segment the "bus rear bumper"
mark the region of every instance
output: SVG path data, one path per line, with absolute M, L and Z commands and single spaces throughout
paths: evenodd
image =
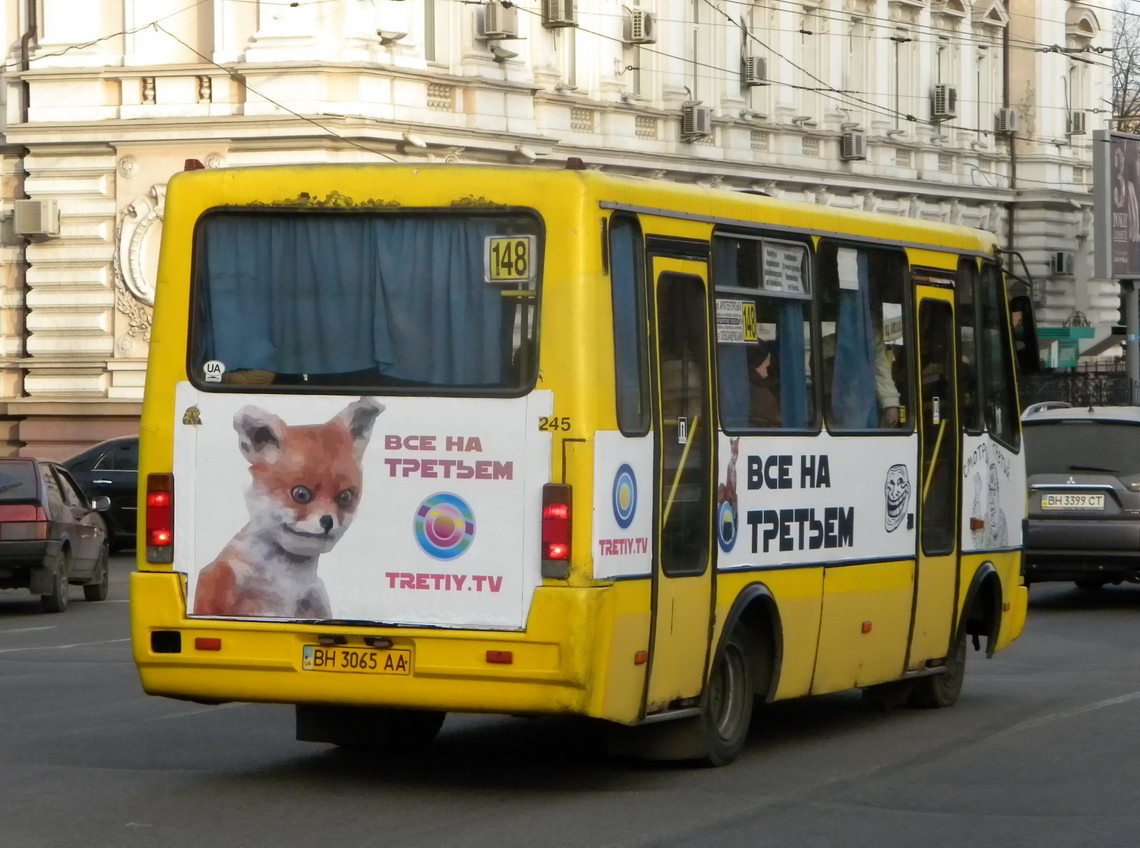
M 176 573 L 136 572 L 131 575 L 132 638 L 134 657 L 144 690 L 150 694 L 209 703 L 246 702 L 333 704 L 512 714 L 590 714 L 589 672 L 595 627 L 601 606 L 606 603 L 605 589 L 537 589 L 527 632 L 486 631 L 347 625 L 187 619 L 182 576 Z M 392 673 L 314 671 L 302 668 L 305 647 L 331 643 L 365 652 L 376 650 L 383 666 L 387 650 L 369 647 L 369 641 L 391 640 L 391 654 L 406 657 L 408 667 L 402 672 L 397 661 Z

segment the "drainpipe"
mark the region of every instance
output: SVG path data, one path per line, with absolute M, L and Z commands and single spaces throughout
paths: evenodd
M 38 38 L 37 0 L 27 0 L 24 4 L 26 27 L 20 39 L 21 99 L 19 113 L 19 121 L 25 128 L 29 121 L 30 87 L 26 75 L 30 68 L 31 43 Z M 27 256 L 29 240 L 26 236 L 19 239 L 20 251 L 19 264 L 23 274 L 23 282 L 19 325 L 20 345 L 17 355 L 22 358 L 26 355 L 27 333 L 27 297 L 29 289 L 27 279 L 29 264 Z M 27 199 L 26 183 L 28 175 L 26 165 L 29 151 L 25 146 L 20 149 L 21 171 L 21 194 Z M 20 383 L 17 394 L 26 398 L 27 394 L 25 387 L 27 370 L 17 365 Z M 22 419 L 18 427 L 22 429 Z
M 30 68 L 30 44 L 38 36 L 37 25 L 36 0 L 26 0 L 25 7 L 25 15 L 27 22 L 27 27 L 20 40 L 21 72 L 27 72 Z M 21 96 L 20 119 L 21 123 L 27 123 L 29 111 L 30 85 L 26 78 L 21 80 Z
M 1014 229 L 1016 210 L 1017 170 L 1016 138 L 1012 133 L 1009 140 L 1010 178 L 1010 189 L 1014 196 L 1007 204 L 1007 250 L 1015 250 Z M 1011 105 L 1010 54 L 1010 39 L 1009 26 L 1004 27 L 1002 43 L 1003 81 L 1002 103 L 1008 109 Z M 1004 6 L 1009 20 L 1009 0 L 1005 0 Z

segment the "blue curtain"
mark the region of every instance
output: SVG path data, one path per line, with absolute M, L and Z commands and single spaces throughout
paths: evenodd
M 721 344 L 717 346 L 718 364 L 718 390 L 721 419 L 721 426 L 727 428 L 743 428 L 749 425 L 751 390 L 747 357 L 748 346 L 737 344 Z
M 807 351 L 804 326 L 804 314 L 805 303 L 801 301 L 783 301 L 778 304 L 777 321 L 780 370 L 780 396 L 782 425 L 786 428 L 806 428 L 812 422 L 809 405 L 811 394 L 806 361 Z
M 624 432 L 635 433 L 649 428 L 648 387 L 645 358 L 645 327 L 646 317 L 641 292 L 643 282 L 641 231 L 635 220 L 616 216 L 611 229 L 610 248 L 616 372 L 616 397 L 619 428 Z
M 870 298 L 869 257 L 860 251 L 857 260 L 858 289 L 840 288 L 836 334 L 836 349 L 831 390 L 831 409 L 833 421 L 838 429 L 865 429 L 878 427 L 878 409 L 875 385 L 874 364 L 875 360 L 874 337 Z
M 205 222 L 203 272 L 200 280 L 206 357 L 222 361 L 228 369 L 251 368 L 286 374 L 333 374 L 374 369 L 392 378 L 430 384 L 476 385 L 499 382 L 503 368 L 502 303 L 498 289 L 483 281 L 483 246 L 485 237 L 496 232 L 494 221 L 436 216 L 393 218 L 341 215 L 216 215 Z

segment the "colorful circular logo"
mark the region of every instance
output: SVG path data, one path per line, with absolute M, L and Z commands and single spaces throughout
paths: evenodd
M 630 465 L 624 464 L 619 467 L 615 477 L 612 494 L 613 510 L 616 522 L 623 529 L 627 529 L 631 524 L 636 513 L 637 499 L 637 487 L 635 475 Z
M 737 513 L 733 503 L 725 501 L 720 504 L 717 515 L 717 532 L 719 545 L 724 552 L 730 552 L 734 545 L 737 534 Z
M 442 560 L 450 560 L 459 557 L 470 547 L 475 535 L 475 524 L 473 512 L 467 502 L 457 495 L 450 493 L 437 493 L 424 500 L 416 511 L 414 523 L 414 534 L 421 549 L 431 557 Z

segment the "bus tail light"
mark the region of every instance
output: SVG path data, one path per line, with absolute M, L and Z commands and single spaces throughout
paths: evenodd
M 147 561 L 153 563 L 173 563 L 173 558 L 174 515 L 173 504 L 174 492 L 173 475 L 169 473 L 150 473 L 147 479 L 145 529 Z
M 571 551 L 572 505 L 572 490 L 569 484 L 546 484 L 543 488 L 542 511 L 542 559 L 541 566 L 542 576 L 557 579 L 566 579 L 569 575 L 569 563 Z

